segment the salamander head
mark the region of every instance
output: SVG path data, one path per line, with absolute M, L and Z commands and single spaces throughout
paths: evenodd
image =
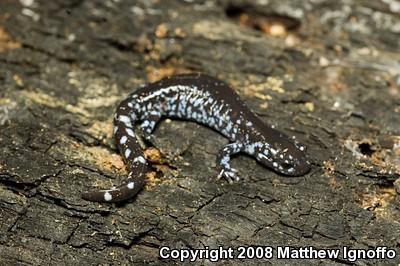
M 281 174 L 291 176 L 300 176 L 306 174 L 311 169 L 310 164 L 305 155 L 306 147 L 302 145 L 297 142 L 293 143 L 289 141 L 281 142 L 271 145 L 270 143 L 262 142 L 257 148 L 255 152 L 256 159 L 262 164 L 268 167 Z

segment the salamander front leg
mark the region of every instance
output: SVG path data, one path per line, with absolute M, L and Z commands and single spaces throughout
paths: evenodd
M 222 177 L 226 178 L 229 183 L 233 183 L 234 180 L 238 181 L 240 177 L 236 176 L 237 170 L 231 167 L 230 164 L 230 157 L 233 155 L 242 151 L 243 147 L 241 144 L 236 142 L 237 143 L 231 143 L 227 145 L 222 149 L 220 150 L 218 155 L 217 158 L 217 162 L 220 166 L 222 168 L 218 176 L 218 179 Z

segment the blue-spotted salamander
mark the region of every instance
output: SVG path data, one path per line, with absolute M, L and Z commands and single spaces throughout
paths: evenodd
M 304 146 L 264 123 L 242 102 L 237 94 L 226 83 L 205 74 L 184 74 L 169 77 L 153 83 L 147 84 L 131 94 L 118 105 L 114 119 L 114 134 L 117 145 L 128 167 L 129 174 L 126 180 L 118 187 L 105 190 L 85 192 L 82 197 L 87 200 L 98 202 L 119 202 L 131 198 L 141 190 L 145 182 L 145 174 L 148 169 L 148 164 L 134 131 L 135 126 L 139 124 L 143 138 L 148 140 L 152 138 L 151 134 L 162 117 L 173 117 L 197 122 L 208 126 L 219 132 L 230 140 L 230 143 L 221 149 L 217 156 L 217 162 L 220 168 L 219 177 L 224 177 L 230 182 L 238 179 L 236 172 L 230 165 L 230 156 L 242 152 L 254 157 L 257 161 L 280 174 L 291 176 L 305 175 L 310 169 L 310 164 L 306 158 Z

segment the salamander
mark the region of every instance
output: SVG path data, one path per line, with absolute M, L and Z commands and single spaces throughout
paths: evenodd
M 229 87 L 225 82 L 204 74 L 183 74 L 165 78 L 153 83 L 146 84 L 132 93 L 118 105 L 114 118 L 114 136 L 119 150 L 127 165 L 129 173 L 127 178 L 120 186 L 104 190 L 86 192 L 82 195 L 83 199 L 98 202 L 119 202 L 132 198 L 141 190 L 145 182 L 145 174 L 148 170 L 148 164 L 135 132 L 135 126 L 138 125 L 140 134 L 145 140 L 151 140 L 153 131 L 162 117 L 169 117 L 188 120 L 203 124 L 219 132 L 231 142 L 221 149 L 217 156 L 217 163 L 220 168 L 218 178 L 225 177 L 230 183 L 238 179 L 237 171 L 230 164 L 230 156 L 239 153 L 245 153 L 255 158 L 258 162 L 280 174 L 290 176 L 298 176 L 306 174 L 310 169 L 310 164 L 305 153 L 306 147 L 283 133 L 266 124 L 244 104 L 236 92 Z

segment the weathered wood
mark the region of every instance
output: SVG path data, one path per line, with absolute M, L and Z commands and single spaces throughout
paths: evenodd
M 396 259 L 358 260 L 357 264 L 397 265 L 400 261 L 400 198 L 396 187 L 400 173 L 400 21 L 398 1 L 133 1 L 36 1 L 2 0 L 0 8 L 0 265 L 34 265 L 179 264 L 179 260 L 161 260 L 158 253 L 161 246 L 176 248 L 232 247 L 258 245 L 327 248 L 349 247 L 362 249 L 386 246 L 398 252 Z M 217 180 L 216 154 L 227 140 L 212 130 L 190 122 L 164 120 L 156 130 L 154 146 L 161 151 L 161 158 L 155 157 L 146 188 L 132 201 L 119 205 L 89 203 L 80 198 L 80 192 L 95 186 L 105 188 L 117 183 L 127 174 L 111 138 L 113 109 L 128 93 L 147 80 L 152 81 L 166 75 L 183 72 L 203 72 L 219 77 L 232 85 L 251 108 L 270 124 L 307 144 L 313 168 L 306 176 L 294 178 L 283 177 L 259 165 L 251 158 L 240 156 L 232 162 L 242 178 L 240 182 L 230 185 L 225 180 Z M 269 261 L 275 265 L 299 264 L 350 264 L 346 259 L 277 260 L 275 255 L 271 260 L 223 260 L 216 264 L 232 265 L 242 262 L 248 266 Z M 197 264 L 212 264 L 200 259 Z

